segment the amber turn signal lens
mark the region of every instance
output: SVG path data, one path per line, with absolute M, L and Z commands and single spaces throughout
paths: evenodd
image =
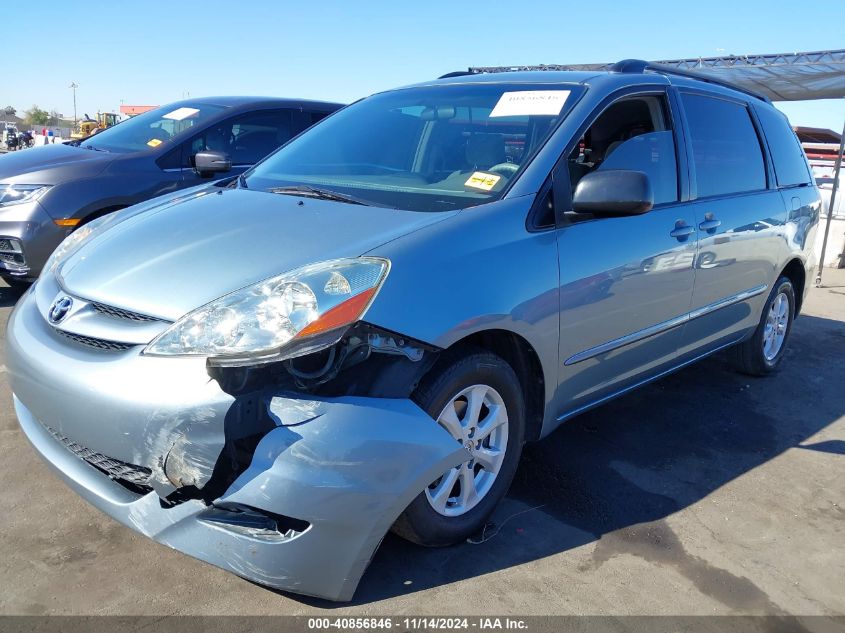
M 329 310 L 319 318 L 308 325 L 297 334 L 297 338 L 299 338 L 335 329 L 342 326 L 351 324 L 358 320 L 368 305 L 376 291 L 374 287 L 358 294 Z
M 81 220 L 77 218 L 69 218 L 65 219 L 57 219 L 53 222 L 58 226 L 63 227 L 74 227 L 78 226 Z

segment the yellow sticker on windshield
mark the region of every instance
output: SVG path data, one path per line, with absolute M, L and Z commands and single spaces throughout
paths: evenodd
M 501 178 L 500 176 L 481 172 L 474 172 L 464 184 L 464 186 L 489 191 L 494 187 Z
M 147 142 L 147 145 L 151 147 L 156 147 L 162 143 L 163 141 L 159 139 L 155 138 L 153 138 Z

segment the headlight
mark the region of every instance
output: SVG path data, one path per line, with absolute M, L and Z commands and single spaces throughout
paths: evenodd
M 206 356 L 212 364 L 232 366 L 277 360 L 303 355 L 332 345 L 340 339 L 348 327 L 363 316 L 388 273 L 389 261 L 380 258 L 362 257 L 325 262 L 304 267 L 263 281 L 220 298 L 186 315 L 153 341 L 145 350 L 145 354 L 168 356 Z
M 34 201 L 41 197 L 50 187 L 46 185 L 28 184 L 0 184 L 0 207 L 15 205 Z
M 85 242 L 89 240 L 96 231 L 112 221 L 118 214 L 112 213 L 93 220 L 78 228 L 61 242 L 48 259 L 43 269 L 44 272 L 52 272 L 70 254 Z

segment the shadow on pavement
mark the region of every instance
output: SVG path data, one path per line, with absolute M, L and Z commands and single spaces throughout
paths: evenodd
M 357 589 L 354 604 L 373 602 L 497 571 L 598 541 L 591 563 L 597 566 L 621 550 L 674 566 L 704 591 L 732 606 L 771 611 L 772 606 L 747 579 L 735 577 L 696 558 L 683 562 L 673 558 L 682 543 L 662 519 L 700 500 L 727 483 L 807 440 L 845 413 L 845 392 L 834 385 L 842 378 L 831 371 L 830 359 L 845 357 L 845 323 L 805 315 L 797 321 L 783 371 L 770 378 L 754 378 L 735 373 L 726 354 L 717 355 L 569 421 L 543 441 L 526 446 L 519 471 L 506 499 L 499 506 L 481 544 L 466 543 L 442 549 L 425 549 L 388 534 Z M 842 454 L 845 441 L 828 441 L 801 447 Z M 347 606 L 291 595 L 296 599 L 326 608 Z
M 841 455 L 845 455 L 845 441 L 841 440 L 827 440 L 829 441 L 824 441 L 813 444 L 808 444 L 800 445 L 799 448 Z

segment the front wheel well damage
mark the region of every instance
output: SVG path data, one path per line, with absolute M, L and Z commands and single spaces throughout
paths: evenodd
M 437 365 L 442 356 L 444 360 L 479 348 L 497 355 L 512 367 L 518 378 L 526 403 L 526 440 L 538 440 L 542 427 L 545 397 L 545 381 L 538 356 L 527 340 L 512 332 L 497 329 L 479 332 L 455 342 L 447 350 L 362 322 L 349 329 L 336 344 L 326 349 L 297 358 L 247 367 L 207 366 L 208 373 L 234 401 L 227 413 L 224 428 L 224 447 L 216 459 L 204 460 L 201 470 L 190 458 L 200 444 L 189 433 L 169 454 L 165 463 L 167 477 L 178 490 L 169 501 L 200 497 L 209 502 L 222 493 L 249 465 L 254 449 L 263 436 L 277 426 L 269 412 L 269 404 L 275 396 L 299 397 L 309 395 L 325 398 L 336 398 L 353 396 L 412 400 L 420 383 Z
M 390 399 L 409 399 L 442 350 L 436 347 L 384 329 L 361 322 L 348 329 L 336 344 L 300 357 L 270 363 L 241 367 L 207 365 L 208 374 L 233 401 L 225 416 L 221 437 L 209 437 L 203 424 L 192 425 L 178 438 L 164 458 L 163 467 L 166 478 L 177 489 L 165 499 L 170 504 L 198 498 L 210 503 L 222 494 L 251 463 L 255 449 L 263 437 L 279 424 L 270 410 L 273 399 L 278 396 L 307 400 L 309 396 L 332 398 L 356 396 Z M 220 442 L 223 449 L 213 451 Z

